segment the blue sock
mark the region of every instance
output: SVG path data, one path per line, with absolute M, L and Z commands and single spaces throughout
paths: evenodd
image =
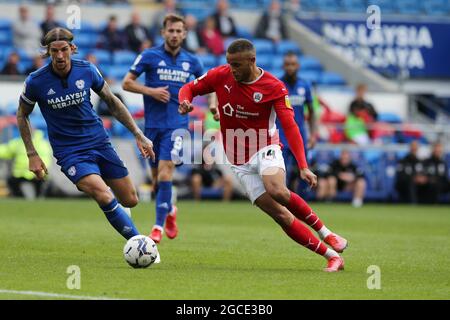
M 172 181 L 162 181 L 158 183 L 158 191 L 156 197 L 156 225 L 163 227 L 167 215 L 172 209 L 171 199 L 172 197 Z
M 129 217 L 115 198 L 109 204 L 105 206 L 101 206 L 101 208 L 104 212 L 106 217 L 110 223 L 124 238 L 128 239 L 136 235 L 140 235 L 138 231 L 130 217 Z

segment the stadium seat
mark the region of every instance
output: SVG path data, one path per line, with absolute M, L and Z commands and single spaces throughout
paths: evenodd
M 0 30 L 5 31 L 11 31 L 12 24 L 11 20 L 4 18 L 0 18 Z
M 301 56 L 299 59 L 301 70 L 308 71 L 320 71 L 322 70 L 322 66 L 319 60 L 314 57 L 310 56 Z
M 391 14 L 396 12 L 396 8 L 394 5 L 394 1 L 388 0 L 369 0 L 367 5 L 376 5 L 380 7 L 381 14 L 388 13 L 386 14 Z
M 265 70 L 267 70 L 271 68 L 272 66 L 272 62 L 274 55 L 260 54 L 256 56 L 256 63 L 257 65 Z
M 336 73 L 332 72 L 322 72 L 320 77 L 319 82 L 320 84 L 329 85 L 344 85 L 345 83 L 345 81 L 342 77 L 342 76 Z
M 397 9 L 399 13 L 406 14 L 419 14 L 421 11 L 420 0 L 399 0 L 395 1 L 395 3 L 397 5 Z
M 367 8 L 366 1 L 364 0 L 342 0 L 342 6 L 344 10 L 348 12 L 361 13 L 365 13 Z
M 239 38 L 243 38 L 251 40 L 253 39 L 253 35 L 252 32 L 245 27 L 241 26 L 236 26 L 236 31 L 238 39 Z
M 254 46 L 256 50 L 257 56 L 261 54 L 273 54 L 274 52 L 274 47 L 272 41 L 265 39 L 254 39 L 253 42 Z
M 450 4 L 448 4 L 448 1 L 444 0 L 428 0 L 422 2 L 422 7 L 425 13 L 429 15 L 438 16 L 446 15 L 450 14 Z
M 306 71 L 300 70 L 300 71 L 297 76 L 311 83 L 315 83 L 319 82 L 321 73 L 317 71 Z
M 383 112 L 384 113 L 379 113 L 378 116 L 377 121 L 381 122 L 394 123 L 402 123 L 402 119 L 397 114 L 393 113 Z
M 109 51 L 101 49 L 95 49 L 91 51 L 95 56 L 97 58 L 97 62 L 101 65 L 105 64 L 109 64 L 113 62 L 113 58 L 111 53 Z
M 283 55 L 287 53 L 288 52 L 293 52 L 297 54 L 300 54 L 301 51 L 299 46 L 296 42 L 289 40 L 284 40 L 282 41 L 281 41 L 275 45 L 275 50 L 277 54 Z
M 0 45 L 4 46 L 8 46 L 13 44 L 13 37 L 12 32 L 11 32 L 7 30 L 1 30 L 0 28 Z
M 218 60 L 216 56 L 211 54 L 201 54 L 197 56 L 201 62 L 202 62 L 205 69 L 209 69 L 214 67 L 217 66 L 218 62 Z
M 129 67 L 133 64 L 136 59 L 137 55 L 135 52 L 127 50 L 122 50 L 114 52 L 113 57 L 114 64 L 119 65 L 126 65 Z
M 111 66 L 108 71 L 107 76 L 117 80 L 122 80 L 129 70 L 129 67 L 131 66 Z
M 317 2 L 317 8 L 321 11 L 330 12 L 334 12 L 341 11 L 342 9 L 340 6 L 339 2 L 334 0 L 316 0 Z
M 94 33 L 90 34 L 86 33 L 81 33 L 76 36 L 74 42 L 79 48 L 84 49 L 91 49 L 95 48 L 98 39 L 98 35 Z

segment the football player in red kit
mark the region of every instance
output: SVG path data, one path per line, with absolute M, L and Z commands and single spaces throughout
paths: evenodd
M 317 215 L 302 198 L 287 188 L 285 181 L 285 168 L 275 122 L 278 117 L 286 135 L 289 144 L 298 164 L 301 176 L 313 188 L 317 183 L 317 176 L 309 170 L 304 152 L 303 141 L 294 119 L 294 113 L 290 104 L 287 90 L 282 82 L 256 65 L 256 54 L 253 44 L 245 39 L 237 39 L 231 43 L 227 50 L 226 56 L 228 64 L 212 69 L 199 78 L 183 86 L 179 93 L 179 111 L 182 115 L 193 110 L 191 102 L 194 96 L 216 92 L 218 100 L 218 108 L 223 144 L 227 158 L 250 200 L 270 216 L 280 225 L 287 235 L 300 244 L 326 258 L 328 262 L 325 271 L 334 272 L 344 269 L 344 261 L 339 255 L 347 246 L 347 240 L 328 230 Z M 320 241 L 301 221 L 312 227 L 330 248 Z

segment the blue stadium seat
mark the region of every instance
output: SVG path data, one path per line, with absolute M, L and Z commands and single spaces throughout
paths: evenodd
M 419 14 L 421 11 L 420 0 L 398 0 L 394 3 L 396 3 L 398 12 L 404 14 Z
M 330 12 L 334 12 L 341 11 L 340 3 L 338 1 L 332 0 L 316 0 L 317 2 L 317 8 L 321 11 Z
M 203 64 L 205 69 L 210 69 L 218 65 L 218 60 L 216 56 L 211 54 L 199 54 L 201 55 L 196 55 Z
M 283 40 L 276 44 L 275 47 L 276 53 L 279 54 L 283 55 L 287 53 L 288 52 L 293 52 L 299 55 L 301 52 L 299 45 L 295 42 L 290 40 Z
M 272 66 L 272 62 L 274 55 L 260 54 L 256 56 L 256 64 L 260 67 L 266 70 L 270 69 Z
M 113 56 L 113 60 L 116 65 L 126 65 L 129 67 L 133 64 L 137 56 L 135 52 L 127 50 L 122 50 L 114 52 Z
M 221 55 L 218 59 L 218 65 L 222 65 L 227 64 L 226 57 L 225 55 Z
M 320 84 L 329 85 L 343 85 L 345 84 L 345 80 L 342 77 L 342 76 L 336 73 L 332 72 L 322 72 L 319 81 Z
M 284 70 L 279 68 L 271 68 L 273 69 L 267 70 L 267 71 L 279 79 L 281 79 L 281 78 L 284 74 Z
M 272 41 L 265 39 L 254 39 L 253 42 L 255 48 L 257 53 L 257 56 L 261 54 L 273 54 L 274 52 L 274 47 Z
M 272 64 L 272 68 L 275 69 L 281 69 L 283 68 L 284 60 L 284 56 L 282 55 L 276 54 L 278 55 L 273 55 Z
M 381 15 L 386 14 L 396 13 L 396 8 L 394 4 L 395 2 L 396 1 L 388 0 L 369 0 L 367 6 L 372 5 L 377 5 L 380 9 Z
M 322 70 L 322 66 L 320 62 L 317 58 L 310 56 L 301 56 L 299 59 L 301 70 L 308 71 L 320 71 Z
M 428 0 L 422 2 L 422 6 L 425 13 L 429 15 L 438 16 L 446 15 L 450 14 L 450 5 L 447 0 Z
M 4 18 L 0 18 L 0 30 L 5 31 L 11 31 L 12 25 L 12 20 Z
M 253 35 L 251 31 L 245 27 L 243 26 L 236 26 L 236 31 L 238 39 L 239 38 L 244 38 L 250 40 L 254 39 L 253 38 Z
M 397 114 L 393 113 L 384 112 L 378 114 L 378 118 L 377 120 L 381 122 L 396 123 L 402 123 L 402 119 Z
M 95 49 L 91 51 L 95 56 L 97 59 L 98 64 L 102 65 L 103 64 L 109 64 L 113 62 L 113 58 L 111 52 L 101 49 Z
M 365 14 L 366 12 L 367 7 L 366 2 L 365 0 L 342 0 L 342 6 L 345 11 L 350 12 Z
M 96 45 L 98 40 L 98 35 L 93 33 L 92 34 L 84 33 L 80 33 L 75 37 L 74 42 L 79 48 L 84 49 L 91 49 L 95 48 Z
M 118 80 L 122 80 L 129 70 L 129 66 L 111 66 L 108 71 L 107 76 L 114 79 Z
M 315 82 L 319 82 L 321 74 L 320 72 L 316 71 L 305 71 L 301 70 L 298 74 L 298 78 L 299 77 L 307 81 L 312 83 Z
M 1 30 L 0 28 L 0 45 L 4 46 L 7 45 L 12 45 L 13 43 L 13 37 L 12 32 L 11 32 L 7 30 Z

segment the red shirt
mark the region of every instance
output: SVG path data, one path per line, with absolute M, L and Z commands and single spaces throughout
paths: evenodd
M 179 94 L 179 101 L 187 100 L 192 101 L 193 96 L 216 92 L 218 100 L 218 110 L 220 114 L 220 124 L 224 148 L 229 161 L 237 166 L 247 163 L 252 156 L 259 150 L 271 144 L 279 144 L 279 137 L 275 122 L 277 116 L 279 116 L 284 129 L 289 126 L 288 131 L 297 131 L 290 135 L 294 144 L 301 146 L 301 154 L 292 150 L 301 168 L 307 167 L 303 149 L 303 142 L 294 119 L 294 113 L 290 104 L 287 90 L 282 82 L 269 73 L 261 69 L 262 74 L 255 80 L 250 83 L 238 82 L 233 78 L 230 65 L 223 65 L 209 71 L 204 75 L 183 87 Z

